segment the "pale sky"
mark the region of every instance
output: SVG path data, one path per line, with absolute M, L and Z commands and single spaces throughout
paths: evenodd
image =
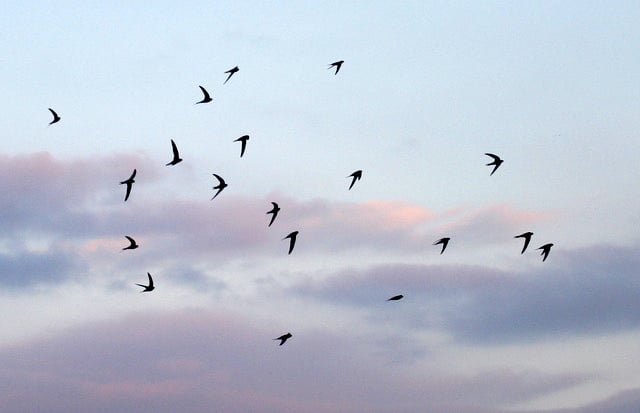
M 457 413 L 635 413 L 640 410 L 640 359 L 639 202 L 640 6 L 635 2 L 152 2 L 26 2 L 6 4 L 0 17 L 0 128 L 4 137 L 0 157 L 0 404 L 5 412 L 195 412 L 316 413 L 342 412 Z M 137 174 L 130 199 L 124 203 L 124 181 L 135 167 Z M 492 177 L 486 152 L 498 154 L 505 161 Z M 230 185 L 213 201 L 214 172 Z M 535 233 L 526 253 L 515 236 L 527 231 Z M 172 138 L 185 161 L 170 168 Z M 154 276 L 156 290 L 140 295 L 148 271 Z M 272 227 L 267 227 L 272 200 L 282 208 Z M 297 245 L 290 256 L 285 235 L 298 229 Z M 243 158 L 235 138 L 251 135 Z M 350 173 L 362 169 L 362 179 L 349 191 Z M 444 254 L 433 243 L 444 236 L 452 238 Z M 195 105 L 202 97 L 199 84 L 210 92 L 213 102 Z M 127 252 L 125 234 L 136 239 L 141 248 Z M 545 263 L 536 248 L 555 243 Z M 272 339 L 288 332 L 294 336 L 282 346 Z M 48 107 L 55 109 L 62 119 L 52 126 Z M 337 76 L 327 65 L 345 60 Z M 241 69 L 225 84 L 226 70 Z M 402 301 L 384 301 L 400 293 Z

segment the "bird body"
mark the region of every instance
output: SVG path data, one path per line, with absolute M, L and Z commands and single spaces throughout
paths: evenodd
M 341 67 L 344 62 L 344 60 L 340 60 L 330 64 L 328 68 L 330 69 L 334 67 L 335 67 L 335 71 L 334 75 L 337 75 Z
M 148 273 L 148 279 L 149 285 L 135 284 L 145 289 L 140 292 L 148 292 L 153 291 L 155 287 L 154 286 L 153 280 L 149 272 Z
M 348 189 L 350 190 L 353 186 L 354 186 L 355 182 L 360 180 L 362 176 L 362 170 L 357 170 L 347 177 L 347 178 L 351 177 L 352 179 L 352 180 Z
M 176 145 L 173 139 L 171 139 L 172 150 L 173 154 L 173 158 L 170 162 L 165 165 L 168 166 L 172 166 L 182 161 L 182 159 L 180 158 L 178 150 Z
M 51 125 L 58 122 L 61 118 L 59 116 L 53 109 L 49 108 L 48 109 L 51 113 L 53 117 L 53 120 L 48 124 Z
M 396 295 L 386 300 L 387 301 L 395 301 L 400 300 L 405 296 L 401 295 Z
M 218 175 L 214 173 L 215 174 L 211 174 L 216 177 L 219 182 L 218 185 L 213 187 L 212 189 L 217 189 L 217 191 L 214 195 L 211 200 L 212 200 L 219 195 L 218 194 L 228 186 L 223 178 Z
M 242 157 L 245 151 L 247 142 L 249 139 L 250 138 L 249 135 L 244 135 L 239 138 L 234 140 L 234 142 L 241 142 L 241 150 L 240 157 Z
M 238 66 L 235 66 L 235 67 L 223 73 L 227 73 L 229 74 L 227 78 L 226 79 L 223 84 L 226 84 L 227 82 L 233 75 L 234 74 L 239 71 L 239 70 Z
M 299 231 L 293 231 L 281 240 L 289 239 L 290 240 L 288 254 L 291 254 L 294 248 Z
M 441 252 L 440 254 L 442 255 L 447 247 L 448 243 L 449 243 L 450 239 L 449 237 L 444 237 L 435 242 L 433 245 L 437 245 L 441 244 L 442 246 Z
M 280 344 L 278 345 L 282 346 L 286 341 L 292 337 L 292 335 L 291 333 L 287 333 L 277 338 L 273 339 L 274 340 L 280 340 Z
M 124 200 L 126 202 L 128 199 L 131 192 L 132 186 L 135 181 L 134 179 L 138 170 L 134 169 L 132 175 L 126 180 L 120 182 L 120 184 L 126 184 L 126 192 Z
M 276 218 L 280 210 L 280 209 L 279 205 L 275 202 L 271 202 L 272 206 L 273 205 L 272 209 L 266 212 L 268 214 L 272 214 L 271 220 L 270 221 L 268 225 L 270 227 Z
M 204 103 L 208 103 L 212 101 L 212 99 L 207 91 L 204 87 L 200 86 L 199 86 L 204 96 L 202 100 L 195 103 L 197 104 Z
M 531 240 L 531 238 L 533 234 L 533 232 L 527 232 L 523 233 L 514 237 L 515 238 L 524 238 L 524 244 L 522 249 L 521 254 L 523 254 L 527 248 Z
M 486 166 L 495 166 L 490 174 L 490 176 L 494 174 L 494 173 L 500 166 L 504 161 L 498 156 L 494 154 L 488 153 L 484 154 L 492 158 L 493 158 L 493 162 L 486 164 Z
M 125 250 L 130 250 L 137 249 L 139 246 L 133 238 L 129 236 L 124 236 L 129 240 L 130 244 L 130 245 L 124 248 L 122 248 L 123 252 Z

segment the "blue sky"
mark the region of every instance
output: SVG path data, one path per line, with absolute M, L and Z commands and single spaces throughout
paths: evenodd
M 640 7 L 632 2 L 321 2 L 259 2 L 116 2 L 64 2 L 7 4 L 0 20 L 0 75 L 2 81 L 0 173 L 0 355 L 0 402 L 9 412 L 128 411 L 381 412 L 546 413 L 636 412 L 640 406 L 638 281 L 638 145 Z M 212 202 L 213 172 L 223 176 L 230 186 Z M 492 177 L 485 152 L 497 153 L 506 161 Z M 138 170 L 131 197 L 125 204 L 122 181 Z M 535 232 L 527 253 L 513 236 L 526 231 Z M 137 293 L 150 271 L 158 288 L 149 294 Z M 185 161 L 168 168 L 174 138 Z M 300 230 L 295 251 L 289 256 L 284 235 Z M 273 226 L 267 227 L 271 200 L 283 207 Z M 446 235 L 452 239 L 444 255 L 432 243 Z M 349 173 L 362 168 L 363 178 L 349 191 Z M 535 247 L 555 243 L 544 264 Z M 294 337 L 281 348 L 271 339 L 290 331 Z M 251 135 L 243 158 L 236 137 Z M 326 67 L 337 59 L 345 62 L 338 76 Z M 201 84 L 214 100 L 199 106 Z M 120 252 L 132 235 L 141 248 Z M 237 65 L 241 69 L 224 85 L 225 71 Z M 49 127 L 51 106 L 63 120 Z M 397 303 L 384 301 L 397 293 L 406 297 Z

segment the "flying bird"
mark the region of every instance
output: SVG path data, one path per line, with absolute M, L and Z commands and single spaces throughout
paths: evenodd
M 249 139 L 250 138 L 249 135 L 244 135 L 239 138 L 233 141 L 236 142 L 241 142 L 241 150 L 240 157 L 242 157 L 245 151 L 247 142 Z
M 398 295 L 394 296 L 386 300 L 387 301 L 395 301 L 400 300 L 405 296 L 401 295 Z
M 352 179 L 351 183 L 348 189 L 350 190 L 354 185 L 356 181 L 360 180 L 362 176 L 362 170 L 357 170 L 347 177 L 347 178 L 351 177 Z
M 276 218 L 280 210 L 280 209 L 279 205 L 275 202 L 271 202 L 272 206 L 273 205 L 272 209 L 266 212 L 268 214 L 272 214 L 272 216 L 268 226 L 270 227 Z
M 499 167 L 504 161 L 498 156 L 494 154 L 488 153 L 484 154 L 492 158 L 493 158 L 493 162 L 486 164 L 486 166 L 491 166 L 493 165 L 494 167 L 490 175 L 491 176 Z
M 48 124 L 51 125 L 59 121 L 60 121 L 61 118 L 58 115 L 53 109 L 49 108 L 48 109 L 51 113 L 53 116 L 53 120 Z
M 450 238 L 448 237 L 444 237 L 435 242 L 433 245 L 437 245 L 442 244 L 442 249 L 440 254 L 443 254 L 450 240 Z
M 129 236 L 124 236 L 129 240 L 130 244 L 130 245 L 124 248 L 122 248 L 123 252 L 125 250 L 132 250 L 138 248 L 139 246 L 133 238 Z
M 329 69 L 335 67 L 335 73 L 333 74 L 337 75 L 341 67 L 344 62 L 344 60 L 340 60 L 330 64 L 328 68 Z
M 153 280 L 149 272 L 148 273 L 148 279 L 149 285 L 135 284 L 145 289 L 140 292 L 149 292 L 155 289 L 154 285 Z
M 239 70 L 238 66 L 235 66 L 235 67 L 223 73 L 227 73 L 229 74 L 227 78 L 226 79 L 223 84 L 226 84 L 227 82 L 233 75 L 234 74 L 239 71 Z
M 180 158 L 178 150 L 176 145 L 173 139 L 171 139 L 171 142 L 173 154 L 173 158 L 170 162 L 165 165 L 168 166 L 172 166 L 182 161 L 182 159 Z
M 224 189 L 228 186 L 222 177 L 214 173 L 215 174 L 211 174 L 216 177 L 219 182 L 218 185 L 213 187 L 212 189 L 217 189 L 217 191 L 211 200 L 212 200 Z
M 199 86 L 204 96 L 202 100 L 195 103 L 197 104 L 204 103 L 208 103 L 212 101 L 212 99 L 209 94 L 204 87 L 200 86 Z
M 126 180 L 125 181 L 121 181 L 120 184 L 126 184 L 126 192 L 124 200 L 126 202 L 128 199 L 131 191 L 132 185 L 135 181 L 134 178 L 136 175 L 136 169 L 134 169 L 132 175 Z
M 527 248 L 531 240 L 531 238 L 533 234 L 533 232 L 526 232 L 524 233 L 516 236 L 513 238 L 524 238 L 524 245 L 522 249 L 521 254 L 523 254 Z
M 286 341 L 292 337 L 292 335 L 291 333 L 287 333 L 277 338 L 273 339 L 274 340 L 280 340 L 280 344 L 278 345 L 282 346 Z
M 543 257 L 543 262 L 546 260 L 550 252 L 551 247 L 555 244 L 552 243 L 547 243 L 538 248 L 538 249 L 542 250 L 541 253 L 541 254 Z
M 291 254 L 294 248 L 297 236 L 299 232 L 300 231 L 293 231 L 281 240 L 289 239 L 290 240 L 288 254 Z

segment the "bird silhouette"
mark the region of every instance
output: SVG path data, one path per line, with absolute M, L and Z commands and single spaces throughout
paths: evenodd
M 488 153 L 484 154 L 492 158 L 493 158 L 493 162 L 486 164 L 486 166 L 491 166 L 493 165 L 494 167 L 491 173 L 490 172 L 490 177 L 495 172 L 504 161 L 498 156 L 494 154 Z
M 280 344 L 278 345 L 282 346 L 286 341 L 292 337 L 292 335 L 291 333 L 287 333 L 277 338 L 273 339 L 274 340 L 280 340 Z
M 516 238 L 524 238 L 524 245 L 522 249 L 521 254 L 523 254 L 527 248 L 531 240 L 531 238 L 533 234 L 533 232 L 526 232 L 524 233 L 513 237 Z
M 182 159 L 180 158 L 178 150 L 176 145 L 173 139 L 171 139 L 171 142 L 173 154 L 173 158 L 170 162 L 165 165 L 168 166 L 172 166 L 182 161 Z
M 132 250 L 138 248 L 139 246 L 133 238 L 129 236 L 124 236 L 129 240 L 130 244 L 130 245 L 124 248 L 122 248 L 123 252 L 125 250 Z
M 53 120 L 48 124 L 51 125 L 59 121 L 60 121 L 61 118 L 58 115 L 53 109 L 49 108 L 48 109 L 51 113 L 53 116 Z
M 542 250 L 541 253 L 541 254 L 543 257 L 542 261 L 544 262 L 547 258 L 550 252 L 551 247 L 555 244 L 551 243 L 547 243 L 538 248 L 538 249 Z
M 386 300 L 387 301 L 395 301 L 400 300 L 405 296 L 401 295 L 396 295 Z
M 271 202 L 272 206 L 273 205 L 272 209 L 266 212 L 268 214 L 272 214 L 271 220 L 270 221 L 268 225 L 270 227 L 276 218 L 280 210 L 280 208 L 276 202 Z
M 288 254 L 291 254 L 294 248 L 296 241 L 297 236 L 299 232 L 300 231 L 293 231 L 281 240 L 289 239 L 290 240 Z
M 131 192 L 132 186 L 132 185 L 135 181 L 134 178 L 136 175 L 136 169 L 134 169 L 132 174 L 127 180 L 119 182 L 121 183 L 119 184 L 126 184 L 126 192 L 124 200 L 126 202 L 128 199 Z
M 204 103 L 208 103 L 212 101 L 212 99 L 209 94 L 204 87 L 200 86 L 199 86 L 204 96 L 202 100 L 195 103 L 197 104 Z
M 148 273 L 148 279 L 149 285 L 135 284 L 145 289 L 140 292 L 149 292 L 155 289 L 154 285 L 153 280 L 149 272 Z
M 351 175 L 347 176 L 347 178 L 351 177 L 352 179 L 351 183 L 348 189 L 350 190 L 354 185 L 356 181 L 360 180 L 362 176 L 362 170 L 358 170 L 354 172 Z
M 223 84 L 226 84 L 227 82 L 233 75 L 234 74 L 239 71 L 239 70 L 238 66 L 235 66 L 235 67 L 223 73 L 227 73 L 229 74 L 227 78 L 226 79 Z
M 218 194 L 228 186 L 223 178 L 218 175 L 214 173 L 215 174 L 211 174 L 216 177 L 219 182 L 218 185 L 213 187 L 212 189 L 217 189 L 217 191 L 211 200 L 212 200 L 219 195 Z
M 433 245 L 437 245 L 442 244 L 441 255 L 443 254 L 450 240 L 450 238 L 448 237 L 444 237 L 435 242 Z
M 340 60 L 330 64 L 328 68 L 330 69 L 334 67 L 335 67 L 335 73 L 333 74 L 337 75 L 341 67 L 344 62 L 344 60 Z
M 249 139 L 250 138 L 249 135 L 244 135 L 239 138 L 234 140 L 234 142 L 241 142 L 241 150 L 240 157 L 242 157 L 245 151 L 247 142 Z

